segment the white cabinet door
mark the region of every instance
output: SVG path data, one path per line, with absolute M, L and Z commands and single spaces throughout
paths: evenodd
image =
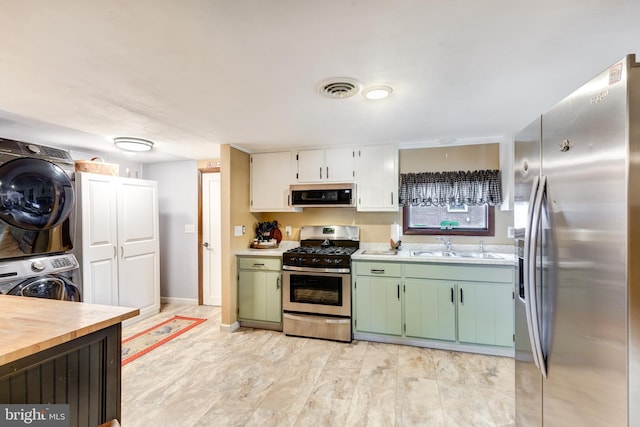
M 325 149 L 325 182 L 353 182 L 354 178 L 354 150 L 349 147 L 342 147 L 338 148 Z
M 398 211 L 398 151 L 396 145 L 374 145 L 358 147 L 358 162 L 356 174 L 357 194 L 358 200 L 357 211 Z
M 119 250 L 118 271 L 119 305 L 140 308 L 142 318 L 150 313 L 158 311 L 160 306 L 159 283 L 159 237 L 157 187 L 156 181 L 134 180 L 128 180 L 122 179 L 118 184 L 118 237 Z
M 77 173 L 81 228 L 79 232 L 81 244 L 76 253 L 80 261 L 84 302 L 135 307 L 140 309 L 140 315 L 134 319 L 139 320 L 149 315 L 159 312 L 160 304 L 159 260 L 159 225 L 157 182 L 85 173 Z
M 301 150 L 297 152 L 297 182 L 302 183 L 336 182 L 353 182 L 354 178 L 354 150 L 350 147 L 339 147 L 327 149 Z
M 299 211 L 300 209 L 294 208 L 289 205 L 289 186 L 295 182 L 293 170 L 293 165 L 292 152 L 288 151 L 286 152 L 258 153 L 251 155 L 251 193 L 250 210 L 253 212 L 269 212 L 292 211 Z
M 77 173 L 75 177 L 79 177 L 80 208 L 82 213 L 80 223 L 81 233 L 81 250 L 77 253 L 81 266 L 83 301 L 96 304 L 118 305 L 118 287 L 113 285 L 117 282 L 117 226 L 116 222 L 117 208 L 117 189 L 113 181 L 113 177 L 94 174 Z
M 302 150 L 297 152 L 297 181 L 300 183 L 304 183 L 323 182 L 325 178 L 324 163 L 324 150 L 320 149 L 315 150 Z

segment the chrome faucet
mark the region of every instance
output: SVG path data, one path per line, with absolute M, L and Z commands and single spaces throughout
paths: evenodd
M 479 245 L 479 249 L 480 253 L 483 253 L 484 251 L 484 241 L 482 240 L 480 240 Z
M 451 242 L 450 237 L 436 237 L 436 239 L 442 241 L 445 246 L 445 249 L 447 253 L 450 253 L 452 250 L 451 246 Z

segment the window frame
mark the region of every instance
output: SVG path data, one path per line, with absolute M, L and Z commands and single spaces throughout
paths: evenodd
M 487 205 L 487 227 L 478 229 L 477 227 L 472 229 L 468 228 L 458 227 L 454 229 L 430 228 L 422 228 L 409 227 L 410 222 L 408 205 L 403 205 L 403 235 L 447 235 L 478 236 L 495 236 L 495 206 L 491 205 Z

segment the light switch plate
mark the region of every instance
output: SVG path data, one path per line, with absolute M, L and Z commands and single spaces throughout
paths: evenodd
M 234 236 L 239 237 L 237 236 L 242 236 L 244 233 L 245 227 L 241 225 L 237 225 L 235 226 L 234 227 Z
M 193 224 L 185 224 L 184 228 L 184 232 L 187 234 L 191 234 L 195 233 L 195 225 Z

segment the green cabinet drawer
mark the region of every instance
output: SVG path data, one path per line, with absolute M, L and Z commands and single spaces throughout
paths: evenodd
M 354 270 L 356 275 L 363 276 L 397 277 L 402 277 L 402 264 L 397 263 L 379 262 L 358 262 L 353 263 Z
M 513 283 L 514 268 L 510 266 L 476 265 L 470 266 L 450 265 L 452 264 L 421 263 L 406 263 L 404 269 L 405 277 L 412 278 L 423 278 L 458 281 L 473 281 L 499 283 Z
M 277 257 L 238 257 L 238 269 L 249 270 L 268 270 L 277 271 L 281 270 L 281 258 Z

